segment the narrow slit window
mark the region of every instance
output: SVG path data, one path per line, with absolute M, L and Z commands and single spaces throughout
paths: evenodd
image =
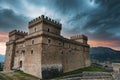
M 32 44 L 34 44 L 34 40 L 32 40 Z
M 52 40 L 48 39 L 48 43 L 51 43 L 51 41 Z
M 31 54 L 33 54 L 33 50 L 31 50 Z
M 48 27 L 48 32 L 50 32 L 50 29 Z
M 35 27 L 34 31 L 35 29 L 35 33 L 37 31 Z

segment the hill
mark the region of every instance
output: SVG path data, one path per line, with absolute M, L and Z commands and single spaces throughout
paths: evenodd
M 120 62 L 120 51 L 114 50 L 110 48 L 106 47 L 94 47 L 90 48 L 90 55 L 91 59 L 95 59 L 100 61 L 101 62 L 107 61 L 116 62 Z
M 13 71 L 9 72 L 0 72 L 0 80 L 40 80 L 40 79 L 31 75 L 25 73 L 21 71 Z M 111 72 L 102 68 L 100 68 L 93 66 L 89 66 L 91 67 L 87 67 L 85 68 L 79 69 L 65 73 L 61 74 L 63 75 L 58 75 L 58 76 L 52 79 L 47 79 L 47 80 L 61 80 L 59 79 L 63 78 L 67 78 L 75 76 L 74 77 L 76 76 L 81 77 L 79 76 L 82 72 L 86 71 L 89 72 L 93 71 L 91 72 Z M 45 78 L 41 80 L 46 80 Z M 66 80 L 68 79 L 64 79 L 62 80 Z
M 5 55 L 1 55 L 0 53 L 0 62 L 4 62 Z

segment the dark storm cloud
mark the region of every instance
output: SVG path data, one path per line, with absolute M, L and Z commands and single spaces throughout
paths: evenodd
M 27 9 L 30 8 L 31 11 L 34 5 L 34 7 L 39 8 L 44 7 L 47 9 L 45 10 L 49 10 L 54 13 L 51 14 L 59 14 L 59 20 L 57 17 L 53 16 L 54 17 L 58 19 L 59 21 L 63 22 L 63 31 L 68 33 L 77 34 L 75 33 L 80 34 L 78 33 L 84 34 L 84 33 L 90 36 L 91 39 L 98 39 L 105 40 L 109 39 L 113 40 L 115 39 L 120 40 L 120 33 L 117 31 L 120 31 L 120 0 L 51 0 L 24 0 L 1 0 L 0 3 L 3 7 L 3 8 L 7 6 L 12 9 L 0 9 L 0 18 L 2 18 L 0 22 L 0 30 L 11 30 L 14 28 L 19 28 L 19 29 L 27 25 L 28 19 L 28 18 L 24 17 L 29 15 L 27 14 L 32 14 L 27 12 Z M 49 14 L 51 13 L 49 11 L 44 11 Z M 14 13 L 15 10 L 18 13 Z M 22 14 L 23 12 L 24 14 L 24 15 Z M 32 5 L 32 8 L 29 7 L 31 7 Z M 26 5 L 27 3 L 27 7 Z M 35 12 L 37 12 L 36 10 Z
M 63 13 L 67 13 L 68 11 L 74 11 L 75 9 L 75 11 L 79 9 L 79 6 L 83 5 L 81 3 L 84 1 L 82 0 L 51 0 L 53 1 L 47 0 L 36 0 L 34 1 L 32 0 L 27 1 L 31 4 L 33 4 L 36 6 L 45 6 L 52 10 L 52 9 L 61 13 L 62 13 L 63 16 Z M 73 13 L 75 12 L 71 12 Z M 32 2 L 33 3 L 31 3 L 31 2 Z
M 7 32 L 14 29 L 21 29 L 19 30 L 27 29 L 27 26 L 28 18 L 21 15 L 19 15 L 15 14 L 12 10 L 8 9 L 4 9 L 0 8 L 0 31 L 4 31 Z
M 102 7 L 98 13 L 92 14 L 93 13 L 92 11 L 88 13 L 83 13 L 81 16 L 81 13 L 76 15 L 74 15 L 74 16 L 71 20 L 67 21 L 71 24 L 75 23 L 75 22 L 79 24 L 75 25 L 74 24 L 74 28 L 72 28 L 70 32 L 74 32 L 78 33 L 82 31 L 84 33 L 85 33 L 91 37 L 91 39 L 107 40 L 120 40 L 120 32 L 119 34 L 120 28 L 120 9 L 119 11 L 120 7 L 120 1 L 118 0 L 97 0 L 96 3 L 101 5 L 98 6 L 101 7 Z M 79 26 L 83 23 L 80 22 L 81 19 L 85 19 L 83 18 L 87 16 L 89 16 L 88 19 L 89 20 L 84 21 L 87 23 L 83 25 L 82 24 L 82 28 Z
M 24 11 L 25 8 L 23 4 L 22 0 L 0 0 L 0 7 L 1 7 L 5 8 L 3 7 L 7 8 L 5 7 L 16 10 L 17 12 L 17 10 L 20 11 Z
M 73 0 L 75 1 L 71 0 L 55 0 L 55 3 L 57 7 L 56 8 L 59 12 L 59 9 L 62 14 L 66 14 L 67 16 L 68 12 L 70 14 L 71 13 L 73 13 L 77 11 L 80 12 L 78 11 L 79 9 L 79 8 L 82 4 L 81 5 L 82 1 L 83 0 Z

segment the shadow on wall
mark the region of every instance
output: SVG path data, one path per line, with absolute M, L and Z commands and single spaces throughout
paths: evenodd
M 60 76 L 63 72 L 62 68 L 61 70 L 57 68 L 49 68 L 42 70 L 42 75 L 43 79 L 48 79 L 58 76 Z

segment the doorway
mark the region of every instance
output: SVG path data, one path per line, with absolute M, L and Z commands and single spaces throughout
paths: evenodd
M 22 61 L 20 61 L 20 68 L 22 68 Z

